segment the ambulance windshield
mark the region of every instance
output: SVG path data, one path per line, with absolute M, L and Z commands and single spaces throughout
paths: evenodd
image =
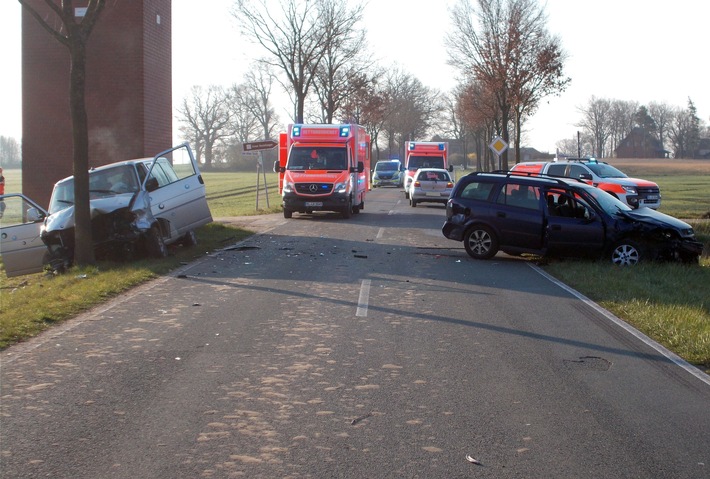
M 290 152 L 286 168 L 288 170 L 348 170 L 347 151 L 346 146 L 330 147 L 294 146 Z
M 427 156 L 413 155 L 409 157 L 408 164 L 408 170 L 414 171 L 420 168 L 444 168 L 444 160 L 443 156 Z

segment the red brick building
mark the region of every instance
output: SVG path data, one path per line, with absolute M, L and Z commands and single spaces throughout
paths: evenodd
M 86 100 L 89 129 L 90 166 L 97 166 L 125 159 L 152 156 L 172 145 L 171 0 L 132 0 L 107 3 L 88 40 L 86 72 Z M 56 40 L 23 8 L 22 17 L 22 34 L 23 192 L 44 206 L 48 205 L 53 183 L 72 174 L 72 128 L 69 109 L 70 63 L 68 48 Z M 38 12 L 46 12 L 49 19 L 55 18 L 42 0 L 30 0 Z M 75 6 L 80 7 L 82 2 L 78 1 Z

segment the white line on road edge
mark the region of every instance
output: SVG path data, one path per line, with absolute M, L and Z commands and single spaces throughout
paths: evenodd
M 371 280 L 367 279 L 362 281 L 356 314 L 357 317 L 366 317 L 368 309 L 369 295 Z
M 617 325 L 632 335 L 664 356 L 675 364 L 688 372 L 710 386 L 710 376 L 702 372 L 697 368 L 660 344 L 650 338 L 596 303 L 577 291 L 556 279 L 548 274 L 536 265 L 530 264 L 528 265 L 546 278 L 579 299 Z
M 384 231 L 384 227 L 380 227 L 376 236 L 377 241 L 378 240 L 382 238 Z

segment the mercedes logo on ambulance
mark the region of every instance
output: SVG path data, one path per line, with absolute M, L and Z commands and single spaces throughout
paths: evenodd
M 316 193 L 318 190 L 318 185 L 314 184 L 310 184 L 308 188 L 311 193 Z

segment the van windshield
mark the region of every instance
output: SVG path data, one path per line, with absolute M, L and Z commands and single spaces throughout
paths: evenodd
M 444 160 L 443 156 L 427 156 L 413 155 L 409 157 L 407 166 L 408 170 L 415 171 L 420 168 L 436 168 L 445 169 Z
M 288 170 L 348 170 L 348 161 L 347 150 L 345 146 L 331 147 L 294 146 L 290 152 L 286 168 Z
M 138 179 L 134 169 L 131 165 L 121 165 L 115 167 L 90 171 L 89 176 L 89 194 L 91 200 L 120 194 L 137 192 L 139 189 Z M 49 209 L 49 213 L 52 214 L 62 210 L 74 204 L 74 179 L 71 177 L 66 180 L 59 183 L 55 186 L 50 202 Z

